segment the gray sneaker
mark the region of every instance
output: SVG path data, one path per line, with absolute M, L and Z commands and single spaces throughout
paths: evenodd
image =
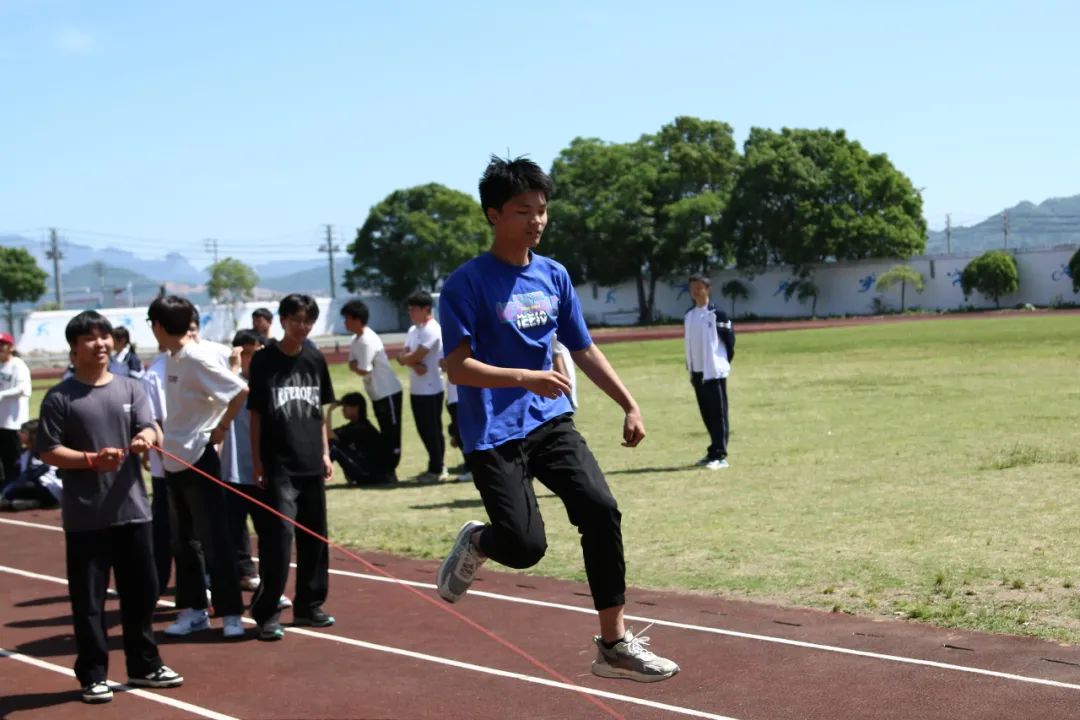
M 674 662 L 656 655 L 647 648 L 649 637 L 640 634 L 636 636 L 627 629 L 623 640 L 610 649 L 604 646 L 599 635 L 593 638 L 598 650 L 596 659 L 592 664 L 592 673 L 600 677 L 629 679 L 641 682 L 655 682 L 667 679 L 679 672 L 679 666 Z
M 476 573 L 485 559 L 471 543 L 473 533 L 484 527 L 483 523 L 471 519 L 463 525 L 450 552 L 441 565 L 437 573 L 437 583 L 439 595 L 445 600 L 452 603 L 461 599 L 467 592 L 475 578 Z

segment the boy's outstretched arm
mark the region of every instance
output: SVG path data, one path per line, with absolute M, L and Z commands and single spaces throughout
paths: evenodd
M 623 445 L 627 447 L 636 447 L 645 437 L 645 430 L 640 410 L 636 402 L 604 355 L 594 343 L 584 350 L 572 351 L 571 355 L 575 363 L 593 383 L 620 406 L 625 413 L 623 433 Z
M 468 341 L 464 341 L 445 357 L 447 374 L 450 382 L 459 385 L 486 388 L 500 388 L 521 387 L 535 394 L 555 399 L 560 394 L 571 395 L 571 386 L 567 377 L 553 370 L 544 371 L 515 368 L 503 368 L 483 363 L 472 357 Z

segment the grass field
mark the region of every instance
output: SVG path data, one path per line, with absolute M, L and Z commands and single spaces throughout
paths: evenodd
M 692 467 L 708 443 L 682 363 L 681 341 L 611 344 L 603 348 L 641 404 L 649 436 L 637 450 L 620 447 L 620 410 L 585 381 L 577 423 L 605 469 L 623 511 L 630 585 L 685 589 L 852 613 L 900 616 L 945 625 L 1080 642 L 1080 551 L 1080 316 L 1048 316 L 941 321 L 742 335 L 729 388 L 732 409 L 731 468 L 717 473 Z M 349 546 L 441 558 L 462 521 L 485 516 L 473 486 L 457 484 L 356 489 L 337 483 L 329 490 L 331 536 Z M 540 489 L 551 544 L 547 557 L 530 572 L 583 580 L 579 545 L 558 501 Z M 406 406 L 402 478 L 423 470 L 423 452 Z M 338 394 L 361 386 L 360 380 L 341 365 L 333 369 Z M 450 449 L 447 464 L 457 464 L 461 455 Z

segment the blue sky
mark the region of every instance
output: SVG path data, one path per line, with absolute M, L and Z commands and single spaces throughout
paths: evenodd
M 490 153 L 528 154 L 545 166 L 577 135 L 627 142 L 683 114 L 729 122 L 740 146 L 752 127 L 841 127 L 872 152 L 883 152 L 923 190 L 929 226 L 971 224 L 1017 201 L 1080 194 L 1080 147 L 1075 130 L 1080 114 L 1080 51 L 1075 40 L 1080 3 L 1062 2 L 711 2 L 549 2 L 545 3 L 421 2 L 76 2 L 72 0 L 0 0 L 0 233 L 39 234 L 44 227 L 59 226 L 69 240 L 97 246 L 111 245 L 157 257 L 178 249 L 200 266 L 208 261 L 201 239 L 218 237 L 222 251 L 252 262 L 314 256 L 325 223 L 334 223 L 342 246 L 352 238 L 371 206 L 396 189 L 434 181 L 471 193 Z

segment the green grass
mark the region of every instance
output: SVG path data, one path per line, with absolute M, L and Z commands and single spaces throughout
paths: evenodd
M 638 586 L 683 589 L 861 614 L 898 616 L 944 625 L 1080 642 L 1080 594 L 1073 587 L 1080 572 L 1080 316 L 999 317 L 742 335 L 729 388 L 732 410 L 731 469 L 715 472 L 688 467 L 703 454 L 707 440 L 683 366 L 680 341 L 654 341 L 602 347 L 642 406 L 649 436 L 638 449 L 620 447 L 621 412 L 587 381 L 580 389 L 578 424 L 604 469 L 623 510 L 629 584 Z M 462 521 L 485 515 L 474 488 L 468 485 L 404 486 L 391 489 L 350 489 L 337 482 L 329 494 L 331 536 L 349 546 L 440 558 Z M 540 489 L 551 549 L 533 573 L 582 580 L 583 573 L 577 536 L 556 498 Z M 402 478 L 424 469 L 424 455 L 406 406 Z M 332 368 L 338 394 L 362 385 L 344 366 Z M 457 451 L 447 450 L 450 465 L 461 459 Z

